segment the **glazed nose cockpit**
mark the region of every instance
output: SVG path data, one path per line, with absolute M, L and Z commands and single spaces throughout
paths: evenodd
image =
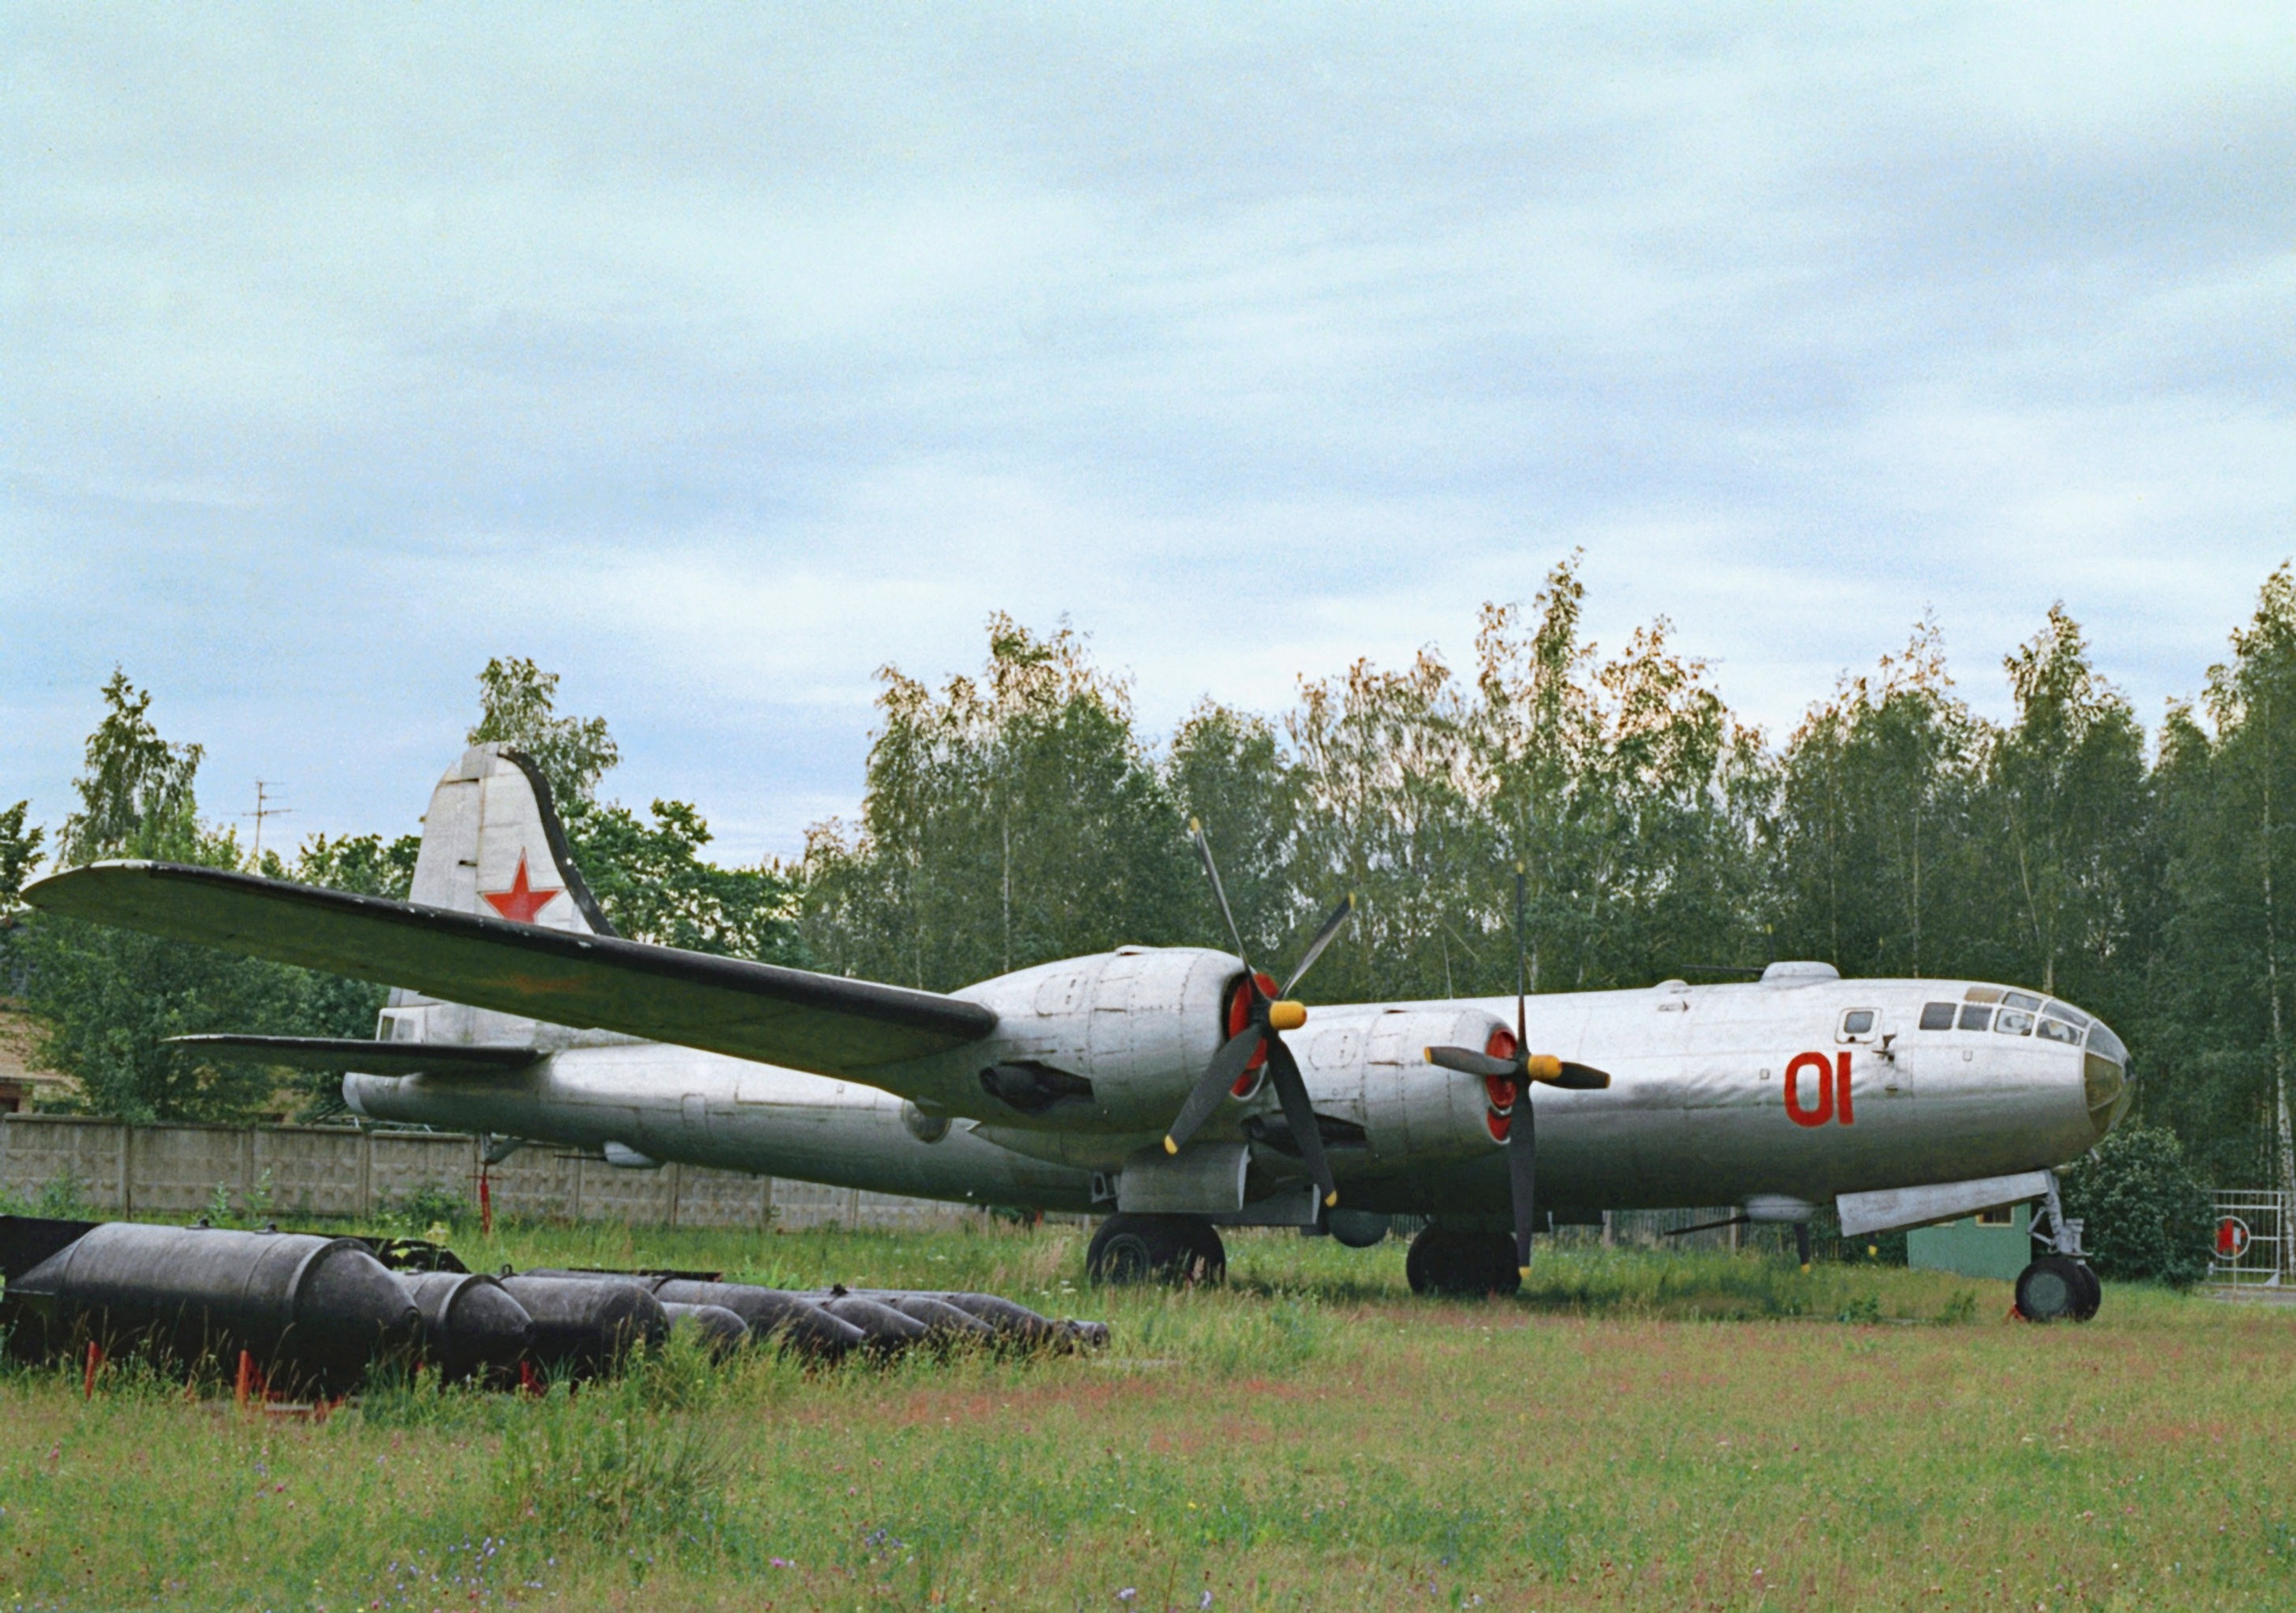
M 1971 986 L 1959 1002 L 1932 1002 L 1925 1004 L 1919 1023 L 1922 1031 L 1985 1032 L 1997 1035 L 2035 1038 L 2079 1051 L 2085 1102 L 2099 1137 L 2118 1123 L 2134 1094 L 2127 1072 L 2128 1052 L 2120 1040 L 2102 1022 L 2068 1004 L 2029 993 L 1991 986 Z

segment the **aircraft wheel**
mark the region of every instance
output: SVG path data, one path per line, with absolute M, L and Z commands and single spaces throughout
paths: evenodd
M 1215 1230 L 1199 1216 L 1119 1214 L 1108 1217 L 1095 1232 L 1086 1250 L 1086 1274 L 1093 1282 L 1119 1286 L 1154 1281 L 1175 1283 L 1208 1281 L 1225 1269 L 1225 1252 Z
M 2101 1282 L 2094 1270 L 2084 1262 L 2076 1262 L 2075 1265 L 2083 1287 L 2082 1297 L 2071 1314 L 2074 1321 L 2083 1322 L 2093 1319 L 2100 1308 L 2102 1297 Z
M 1183 1280 L 1204 1285 L 1217 1284 L 1224 1281 L 1226 1263 L 1224 1243 L 1216 1226 L 1209 1221 L 1195 1217 L 1179 1217 L 1190 1224 L 1188 1230 L 1189 1246 L 1196 1264 Z
M 2077 1318 L 2090 1292 L 2088 1283 L 2095 1281 L 2079 1263 L 2065 1257 L 2052 1255 L 2038 1257 L 2021 1271 L 2014 1285 L 2017 1311 L 2028 1321 L 2044 1323 Z
M 1414 1294 L 1465 1298 L 1512 1295 L 1520 1289 L 1520 1273 L 1514 1263 L 1513 1240 L 1507 1234 L 1468 1232 L 1435 1224 L 1423 1229 L 1413 1241 L 1406 1261 L 1406 1275 Z

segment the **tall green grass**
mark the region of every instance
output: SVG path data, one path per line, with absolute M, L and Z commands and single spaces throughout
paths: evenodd
M 2007 1324 L 2007 1286 L 1889 1268 L 1796 1268 L 1774 1257 L 1543 1252 L 1520 1300 L 1425 1303 L 1407 1295 L 1397 1245 L 1360 1252 L 1273 1232 L 1234 1237 L 1225 1290 L 1094 1291 L 1080 1282 L 1081 1232 L 984 1227 L 972 1232 L 749 1234 L 511 1226 L 461 1242 L 472 1265 L 679 1265 L 807 1287 L 832 1281 L 992 1290 L 1113 1326 L 1103 1355 L 1017 1360 L 967 1352 L 813 1370 L 765 1355 L 714 1368 L 684 1343 L 614 1380 L 528 1397 L 387 1382 L 324 1422 L 247 1415 L 130 1363 L 110 1368 L 90 1400 L 75 1368 L 0 1371 L 0 1608 L 1050 1608 L 1259 1607 L 2142 1608 L 2296 1606 L 2296 1486 L 2284 1440 L 2296 1415 L 2296 1315 L 2117 1288 L 2087 1328 Z

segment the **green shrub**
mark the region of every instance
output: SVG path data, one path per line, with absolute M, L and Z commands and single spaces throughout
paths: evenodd
M 2061 1173 L 2062 1200 L 2066 1216 L 2083 1221 L 2083 1243 L 2095 1271 L 2106 1279 L 2157 1281 L 2180 1288 L 2191 1286 L 2207 1274 L 2213 1207 L 2210 1189 L 2188 1168 L 2179 1140 L 2166 1128 L 2124 1126 L 2108 1134 L 2090 1153 Z

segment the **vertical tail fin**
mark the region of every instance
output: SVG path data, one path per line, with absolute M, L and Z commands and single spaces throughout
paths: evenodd
M 612 936 L 613 930 L 576 867 L 546 781 L 530 758 L 496 741 L 471 748 L 438 783 L 427 814 L 410 896 L 415 903 L 579 934 Z M 387 1040 L 492 1044 L 531 1040 L 535 1022 L 394 990 L 378 1026 L 377 1037 Z

